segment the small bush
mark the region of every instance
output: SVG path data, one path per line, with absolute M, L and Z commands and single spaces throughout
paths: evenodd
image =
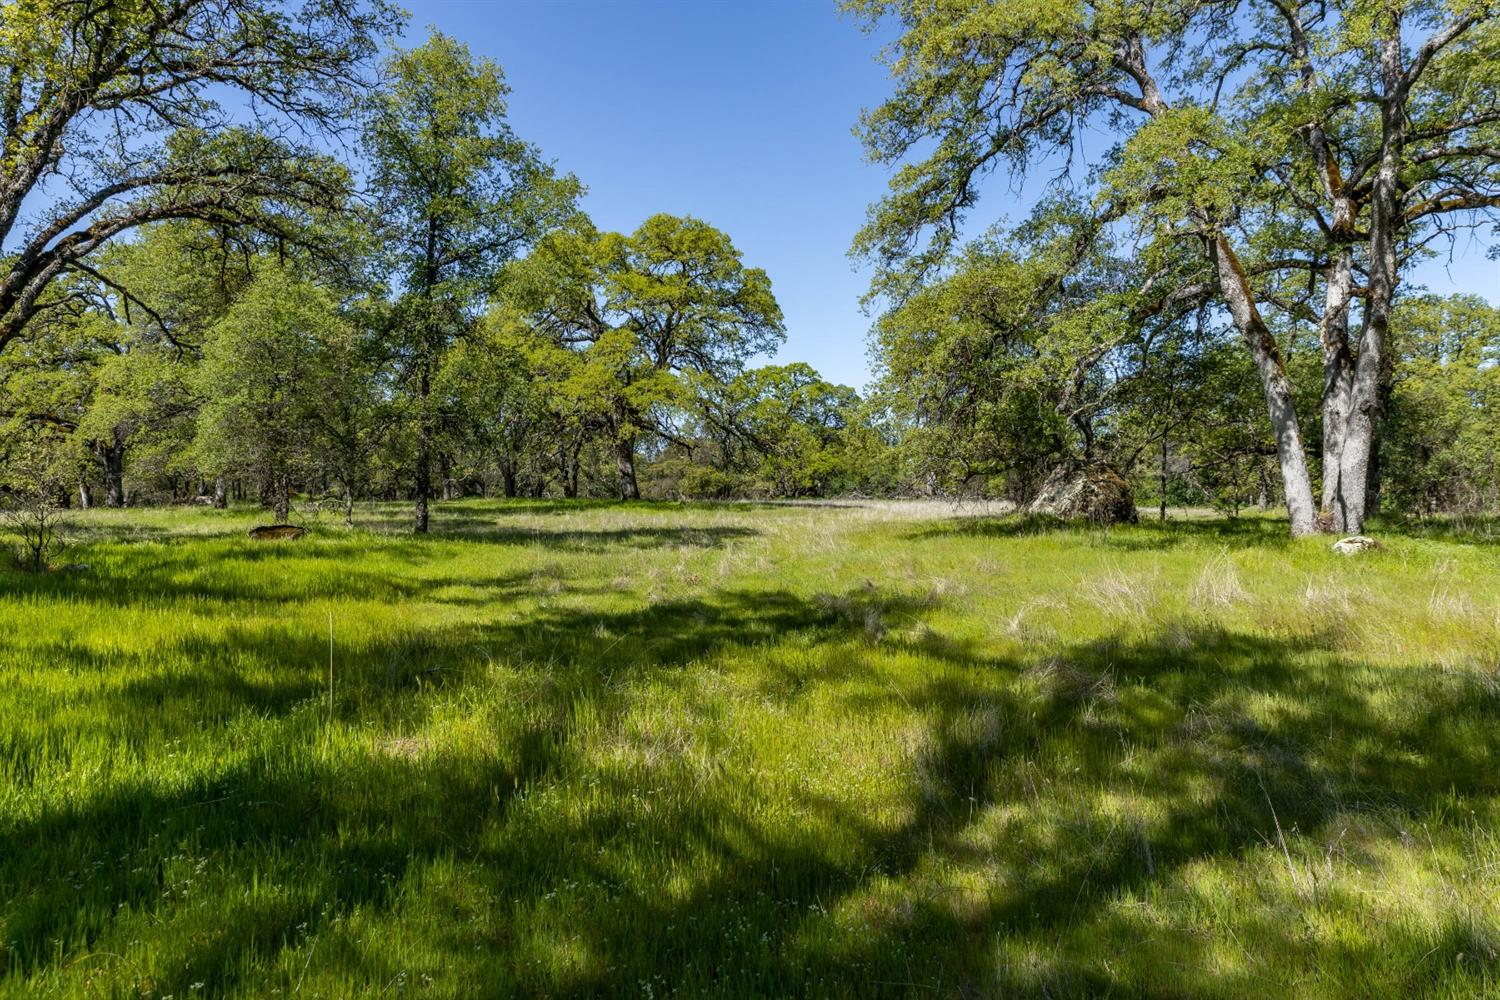
M 4 470 L 4 494 L 0 498 L 0 517 L 19 541 L 15 552 L 19 565 L 33 572 L 43 571 L 63 547 L 60 532 L 65 511 L 59 500 L 63 493 L 65 481 L 55 442 L 39 433 L 32 433 L 21 440 L 10 456 Z

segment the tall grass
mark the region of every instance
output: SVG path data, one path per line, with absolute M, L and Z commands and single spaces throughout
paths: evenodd
M 364 507 L 352 533 L 330 523 L 297 543 L 249 542 L 250 511 L 92 512 L 75 527 L 72 573 L 0 575 L 0 994 L 23 996 L 151 996 L 898 995 L 1470 996 L 1494 990 L 1500 967 L 1500 596 L 1492 535 L 1430 531 L 1386 535 L 1387 550 L 1349 560 L 1261 519 L 1142 525 L 1105 534 L 924 506 L 634 505 L 460 502 L 439 509 L 430 539 L 404 535 L 404 510 Z

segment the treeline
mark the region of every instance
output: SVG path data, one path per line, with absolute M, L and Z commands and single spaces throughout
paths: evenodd
M 296 494 L 350 503 L 355 498 L 419 500 L 424 462 L 431 497 L 795 497 L 868 490 L 866 451 L 881 445 L 866 408 L 852 389 L 828 383 L 806 364 L 748 366 L 751 353 L 770 349 L 781 336 L 779 315 L 763 274 L 744 267 L 726 236 L 696 220 L 656 215 L 630 236 L 593 232 L 584 221 L 541 238 L 524 261 L 511 262 L 480 287 L 472 304 L 448 300 L 446 321 L 417 326 L 409 313 L 434 306 L 344 283 L 307 259 L 234 243 L 196 223 L 162 223 L 104 255 L 110 273 L 129 277 L 130 297 L 87 279 L 71 283 L 77 307 L 51 316 L 9 351 L 1 389 L 8 414 L 7 458 L 35 448 L 48 453 L 48 488 L 60 501 L 88 507 L 257 499 L 285 521 Z M 554 270 L 571 268 L 566 285 Z
M 656 214 L 629 235 L 597 231 L 577 206 L 580 182 L 555 170 L 508 127 L 500 68 L 439 34 L 420 47 L 391 56 L 356 110 L 364 187 L 349 184 L 284 230 L 197 217 L 146 222 L 53 281 L 20 335 L 5 350 L 0 392 L 12 489 L 45 491 L 82 506 L 256 499 L 286 521 L 295 497 L 412 499 L 417 531 L 427 529 L 429 499 L 468 495 L 657 497 L 806 496 L 872 488 L 861 472 L 876 431 L 854 391 L 828 383 L 805 364 L 751 367 L 784 340 L 782 316 L 765 272 L 745 265 L 728 235 L 697 219 Z
M 875 332 L 880 375 L 869 403 L 890 417 L 896 480 L 909 488 L 925 482 L 933 495 L 984 494 L 1026 504 L 1060 463 L 1103 465 L 1124 474 L 1142 506 L 1208 506 L 1230 514 L 1285 504 L 1277 444 L 1255 368 L 1228 322 L 1204 302 L 1190 309 L 1132 312 L 1147 277 L 1141 265 L 1096 234 L 1089 237 L 1095 258 L 1077 262 L 1078 229 L 1092 224 L 1077 204 L 1050 203 L 1022 231 L 967 247 L 949 273 L 930 280 L 881 317 Z M 1401 516 L 1500 512 L 1500 310 L 1476 295 L 1435 296 L 1415 288 L 1394 306 L 1376 401 L 1383 419 L 1367 473 L 1370 510 Z M 1273 317 L 1270 332 L 1289 384 L 1291 405 L 1313 415 L 1306 432 L 1309 442 L 1323 439 L 1322 406 L 1328 375 L 1318 324 L 1295 312 Z M 1330 478 L 1323 451 L 1314 451 L 1309 469 L 1321 480 Z

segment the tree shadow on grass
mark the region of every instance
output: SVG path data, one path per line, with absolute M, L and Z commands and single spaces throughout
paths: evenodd
M 1093 545 L 1118 551 L 1164 551 L 1188 545 L 1207 544 L 1229 548 L 1285 548 L 1291 541 L 1285 522 L 1270 518 L 1227 518 L 1158 521 L 1144 518 L 1138 524 L 1101 527 L 1036 514 L 1014 514 L 995 517 L 970 517 L 954 518 L 912 531 L 908 537 L 918 540 L 958 537 L 992 539 L 1024 538 L 1054 536 L 1073 539 L 1086 538 Z
M 239 759 L 183 788 L 130 783 L 0 828 L 0 875 L 11 976 L 29 976 L 93 949 L 123 912 L 168 922 L 192 919 L 176 872 L 180 857 L 210 859 L 224 916 L 216 934 L 170 938 L 158 992 L 261 990 L 256 971 L 312 934 L 340 939 L 341 919 L 388 920 L 441 954 L 466 995 L 599 995 L 627 989 L 749 995 L 1245 995 L 1267 987 L 1357 996 L 1360 986 L 1462 992 L 1497 972 L 1484 927 L 1463 923 L 1458 906 L 1432 931 L 1406 921 L 1366 922 L 1351 944 L 1308 934 L 1308 919 L 1333 907 L 1359 914 L 1359 900 L 1260 892 L 1217 925 L 1204 927 L 1202 909 L 1150 903 L 1153 893 L 1190 892 L 1204 866 L 1237 872 L 1290 837 L 1303 867 L 1307 845 L 1378 873 L 1378 844 L 1451 803 L 1487 806 L 1500 792 L 1500 693 L 1479 674 L 1348 661 L 1330 636 L 1266 637 L 1173 624 L 1146 638 L 1068 646 L 1038 660 L 993 659 L 976 643 L 885 639 L 870 619 L 925 616 L 932 602 L 865 588 L 813 599 L 779 591 L 728 591 L 621 612 L 544 606 L 517 622 L 469 624 L 367 645 L 355 658 L 373 668 L 343 679 L 347 725 L 393 713 L 431 684 L 457 690 L 481 683 L 489 657 L 518 671 L 527 695 L 499 719 L 487 750 L 446 757 L 325 761 L 307 753 Z M 824 649 L 823 672 L 774 690 L 777 713 L 835 693 L 850 722 L 900 716 L 921 734 L 883 775 L 908 804 L 898 815 L 869 815 L 838 793 L 806 789 L 733 750 L 708 770 L 679 745 L 642 747 L 622 726 L 643 684 L 672 686 L 731 649 L 759 655 L 784 646 Z M 191 663 L 220 665 L 164 698 L 170 678 L 117 695 L 120 712 L 197 715 L 214 727 L 247 713 L 267 717 L 288 747 L 314 745 L 320 672 L 302 667 L 286 689 L 237 686 L 232 665 L 318 655 L 313 638 L 229 635 L 220 644 L 180 648 Z M 378 986 L 403 972 L 394 955 L 332 945 L 304 961 L 337 982 Z M 454 917 L 420 925 L 403 910 L 432 867 L 458 865 L 457 880 L 426 891 Z M 931 668 L 904 687 L 859 682 L 883 655 L 922 656 Z M 565 968 L 525 961 L 551 940 L 583 957 Z M 1239 933 L 1262 963 L 1241 966 L 1215 957 Z M 688 713 L 717 711 L 680 684 Z M 1337 832 L 1364 817 L 1371 829 L 1348 843 Z M 586 787 L 585 808 L 547 808 Z M 598 756 L 600 738 L 620 739 L 623 756 Z M 643 855 L 659 878 L 632 877 Z M 285 890 L 257 896 L 252 882 Z
M 242 759 L 232 742 L 224 747 L 227 763 L 185 784 L 124 781 L 40 815 L 7 818 L 0 828 L 0 885 L 6 941 L 0 973 L 23 977 L 49 967 L 63 941 L 75 959 L 94 950 L 119 914 L 150 914 L 153 922 L 181 921 L 198 893 L 232 901 L 214 933 L 186 935 L 158 964 L 172 975 L 152 989 L 181 993 L 201 982 L 217 993 L 235 987 L 247 971 L 355 909 L 385 912 L 409 869 L 453 856 L 484 857 L 482 846 L 504 828 L 508 802 L 552 773 L 574 752 L 571 717 L 581 704 L 607 720 L 630 708 L 620 681 L 658 677 L 727 646 L 751 646 L 802 631 L 826 638 L 852 634 L 864 605 L 905 610 L 905 599 L 862 592 L 852 598 L 807 600 L 782 592 L 730 592 L 608 613 L 544 608 L 521 622 L 443 627 L 341 649 L 337 715 L 350 728 L 410 719 L 423 693 L 472 685 L 499 656 L 528 678 L 526 703 L 496 724 L 493 745 L 476 759 L 444 759 L 428 764 L 402 753 L 335 762 L 316 755 L 325 650 L 320 637 L 278 629 L 232 629 L 212 636 L 182 635 L 152 655 L 190 668 L 153 672 L 63 645 L 50 652 L 49 668 L 71 674 L 116 671 L 140 676 L 69 699 L 80 717 L 105 720 L 101 729 L 86 733 L 73 718 L 65 722 L 86 745 L 109 744 L 127 760 L 162 752 L 203 731 L 224 733 L 255 719 L 277 734 L 271 746 L 287 748 Z M 5 747 L 7 768 L 25 791 L 46 769 L 60 766 L 45 720 L 28 720 Z M 212 869 L 192 892 L 170 869 L 180 859 L 206 858 Z M 527 852 L 557 847 L 520 830 Z M 286 889 L 261 898 L 245 882 Z M 558 870 L 546 865 L 532 874 L 551 878 Z
M 1490 734 L 1500 700 L 1483 678 L 1343 662 L 1320 639 L 1272 640 L 1235 633 L 1178 630 L 1141 642 L 1092 644 L 1031 665 L 966 660 L 976 677 L 946 676 L 922 690 L 889 695 L 927 721 L 927 735 L 907 774 L 914 802 L 911 818 L 893 829 L 823 795 L 804 794 L 801 806 L 857 856 L 838 860 L 808 834 L 771 835 L 752 802 L 711 798 L 701 809 L 690 804 L 661 824 L 701 869 L 720 873 L 683 900 L 645 891 L 610 901 L 583 932 L 610 972 L 553 985 L 561 994 L 588 995 L 678 968 L 680 989 L 754 993 L 871 995 L 936 990 L 958 995 L 1247 995 L 1276 982 L 1286 990 L 1323 981 L 1329 994 L 1360 995 L 1362 982 L 1426 988 L 1482 981 L 1500 971 L 1489 931 L 1466 924 L 1459 905 L 1432 932 L 1399 922 L 1366 931 L 1355 945 L 1309 939 L 1303 923 L 1315 909 L 1356 903 L 1290 893 L 1249 917 L 1264 964 L 1247 969 L 1220 962 L 1214 954 L 1239 927 L 1203 928 L 1196 913 L 1164 914 L 1178 925 L 1163 935 L 1163 915 L 1118 904 L 1165 886 L 1189 884 L 1194 865 L 1244 866 L 1247 851 L 1274 852 L 1283 837 L 1300 837 L 1378 872 L 1378 862 L 1335 830 L 1362 816 L 1399 844 L 1400 829 L 1452 801 L 1490 801 L 1499 791 L 1500 740 Z M 545 842 L 592 845 L 627 819 L 628 809 L 551 831 Z M 951 898 L 932 872 L 945 865 L 981 872 L 986 884 L 967 897 Z M 828 913 L 864 911 L 873 915 L 856 934 L 828 934 Z M 1370 697 L 1394 682 L 1411 688 L 1414 703 L 1393 713 Z M 550 865 L 609 877 L 584 850 L 560 865 L 554 849 L 543 849 Z M 1003 938 L 1028 943 L 1032 960 L 1006 965 L 994 944 Z M 715 950 L 710 942 L 733 939 L 747 920 L 764 935 L 742 949 Z M 498 864 L 543 864 L 543 856 L 497 857 Z M 1276 693 L 1288 702 L 1269 714 L 1254 707 Z M 1420 970 L 1422 955 L 1451 947 L 1436 966 Z M 1105 806 L 1118 798 L 1134 803 L 1133 819 Z M 645 945 L 622 929 L 657 928 Z M 849 706 L 851 715 L 873 708 L 868 694 Z M 628 803 L 626 786 L 607 798 Z M 1060 755 L 1068 767 L 1039 764 Z
M 171 605 L 179 601 L 237 603 L 347 599 L 395 603 L 430 600 L 440 603 L 472 603 L 480 598 L 443 597 L 442 590 L 473 585 L 471 578 L 403 576 L 381 569 L 362 569 L 357 563 L 373 560 L 422 567 L 446 559 L 445 545 L 460 537 L 464 542 L 535 548 L 560 553 L 607 553 L 635 549 L 716 549 L 759 536 L 752 528 L 718 525 L 695 527 L 642 526 L 600 530 L 498 527 L 492 519 L 481 519 L 483 524 L 467 534 L 393 537 L 362 533 L 327 535 L 287 542 L 216 539 L 206 543 L 218 547 L 204 551 L 202 535 L 197 546 L 125 547 L 125 559 L 116 563 L 89 565 L 76 571 L 36 574 L 0 571 L 0 581 L 9 595 L 34 599 L 75 600 L 118 606 Z M 288 563 L 304 569 L 311 559 L 329 563 L 321 573 L 297 572 L 294 580 L 273 574 L 236 572 L 247 567 Z M 484 583 L 495 599 L 503 599 L 529 578 L 528 570 L 492 578 Z
M 1500 546 L 1500 516 L 1487 515 L 1450 515 L 1407 519 L 1389 515 L 1382 516 L 1371 525 L 1370 532 L 1378 535 L 1387 532 L 1421 539 L 1480 546 Z

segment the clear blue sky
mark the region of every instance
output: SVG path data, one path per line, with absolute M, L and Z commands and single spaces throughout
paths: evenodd
M 788 339 L 777 361 L 806 360 L 833 381 L 862 387 L 868 378 L 867 334 L 869 322 L 857 303 L 869 276 L 855 269 L 845 253 L 869 203 L 885 192 L 887 171 L 866 162 L 852 130 L 862 108 L 878 104 L 892 87 L 877 56 L 883 40 L 868 36 L 830 0 L 419 0 L 407 0 L 412 16 L 406 41 L 414 44 L 434 26 L 501 64 L 512 87 L 509 112 L 516 131 L 589 186 L 585 207 L 600 227 L 628 232 L 653 212 L 695 215 L 728 232 L 750 264 L 766 268 L 786 317 Z M 1470 291 L 1500 303 L 1500 266 L 1484 258 L 1484 243 L 1461 242 L 1458 258 L 1428 263 L 1410 278 L 1438 292 Z M 1039 169 L 1035 182 L 1015 191 L 1004 181 L 990 184 L 972 219 L 980 227 L 1002 217 L 1020 218 L 1047 172 Z

